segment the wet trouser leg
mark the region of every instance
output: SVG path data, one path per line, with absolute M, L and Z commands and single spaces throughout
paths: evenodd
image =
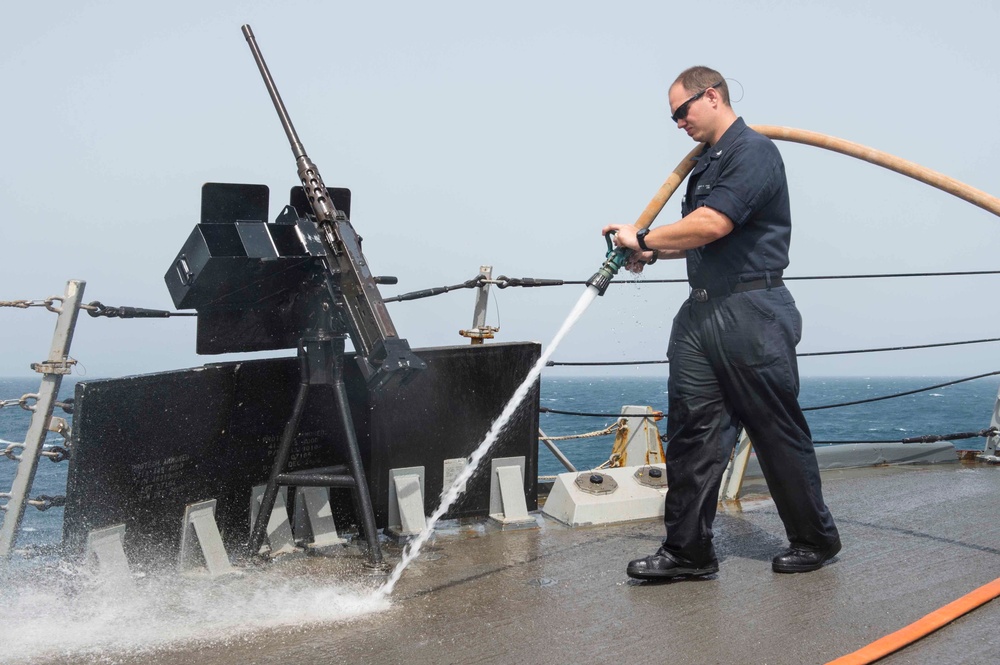
M 670 369 L 668 380 L 668 411 L 666 459 L 668 490 L 665 500 L 664 518 L 667 536 L 663 543 L 664 549 L 687 562 L 701 566 L 716 559 L 712 543 L 712 525 L 715 516 L 721 479 L 736 442 L 739 424 L 724 397 L 722 388 L 703 345 L 703 337 L 700 333 L 701 304 L 687 301 L 674 320 L 668 350 Z
M 665 505 L 666 549 L 696 563 L 711 555 L 711 529 L 718 489 L 741 423 L 749 433 L 772 497 L 793 545 L 823 550 L 839 536 L 822 496 L 820 477 L 809 429 L 797 400 L 799 383 L 794 349 L 801 334 L 801 319 L 790 294 L 784 287 L 735 294 L 703 303 L 685 303 L 675 320 L 668 353 L 670 361 L 668 436 L 676 435 L 666 451 L 669 489 Z

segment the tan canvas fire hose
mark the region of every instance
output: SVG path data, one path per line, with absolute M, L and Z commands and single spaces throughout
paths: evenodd
M 771 139 L 795 142 L 841 153 L 897 172 L 954 195 L 1000 217 L 1000 199 L 952 178 L 915 163 L 863 145 L 812 131 L 777 126 L 755 125 L 750 127 Z M 670 197 L 694 166 L 696 157 L 705 145 L 700 143 L 678 164 L 639 217 L 635 225 L 640 228 L 649 227 Z
M 750 127 L 771 139 L 796 142 L 837 152 L 892 170 L 954 195 L 1000 217 L 1000 199 L 942 174 L 907 160 L 852 142 L 811 131 L 775 126 L 755 125 Z M 915 622 L 853 653 L 833 661 L 827 665 L 867 665 L 911 644 L 978 607 L 1000 596 L 1000 577 L 977 589 Z M 699 144 L 678 164 L 639 217 L 635 225 L 640 228 L 649 227 L 677 188 L 694 167 L 696 156 L 704 149 L 704 144 Z
M 696 158 L 704 148 L 705 144 L 700 143 L 684 157 L 657 192 L 636 221 L 635 226 L 639 228 L 646 228 L 650 226 L 679 185 L 694 167 Z

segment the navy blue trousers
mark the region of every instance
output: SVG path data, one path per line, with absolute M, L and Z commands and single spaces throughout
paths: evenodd
M 786 286 L 732 294 L 702 302 L 686 301 L 674 319 L 669 344 L 668 415 L 666 465 L 669 489 L 665 501 L 666 536 L 663 549 L 688 562 L 701 565 L 715 559 L 712 529 L 722 477 L 737 440 L 739 428 L 744 427 L 750 436 L 771 495 L 793 546 L 824 550 L 839 534 L 822 496 L 821 482 L 810 431 L 798 402 L 799 380 L 795 348 L 801 337 L 801 317 Z

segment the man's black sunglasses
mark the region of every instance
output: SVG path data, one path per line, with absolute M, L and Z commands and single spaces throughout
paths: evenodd
M 719 82 L 704 89 L 691 97 L 681 104 L 671 116 L 672 121 L 675 123 L 686 118 L 690 105 L 702 97 L 709 89 L 721 86 L 724 81 L 719 81 Z

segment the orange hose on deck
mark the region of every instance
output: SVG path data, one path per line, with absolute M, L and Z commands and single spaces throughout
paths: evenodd
M 986 603 L 1000 596 L 1000 578 L 983 586 L 927 615 L 915 622 L 856 651 L 831 661 L 825 665 L 867 665 L 911 644 Z

